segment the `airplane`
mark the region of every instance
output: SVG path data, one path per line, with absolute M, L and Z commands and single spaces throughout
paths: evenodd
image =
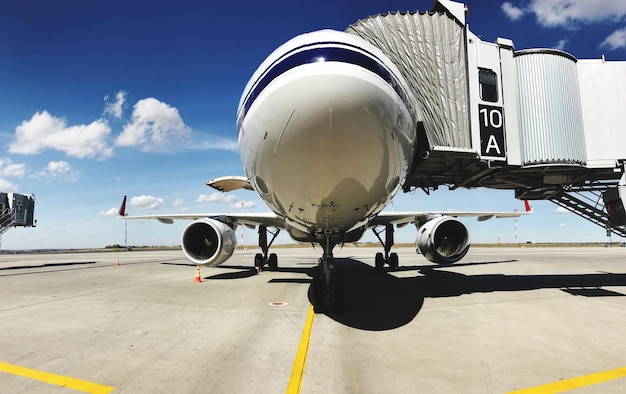
M 383 247 L 375 256 L 375 268 L 382 271 L 386 264 L 392 271 L 399 267 L 398 255 L 392 252 L 394 228 L 414 223 L 418 230 L 417 245 L 424 256 L 434 263 L 451 264 L 465 257 L 470 247 L 469 232 L 458 217 L 475 217 L 479 220 L 517 217 L 532 212 L 526 201 L 526 212 L 389 212 L 383 210 L 403 184 L 415 153 L 421 151 L 417 145 L 416 130 L 421 114 L 406 81 L 392 61 L 373 45 L 352 34 L 331 30 L 322 30 L 300 35 L 283 44 L 268 56 L 253 74 L 242 94 L 237 113 L 238 142 L 245 175 L 221 177 L 208 181 L 207 185 L 223 192 L 239 189 L 255 190 L 270 209 L 271 213 L 184 214 L 125 216 L 126 195 L 118 215 L 126 219 L 156 219 L 166 224 L 180 218 L 194 220 L 182 232 L 181 244 L 186 257 L 196 265 L 217 266 L 232 256 L 236 246 L 235 227 L 239 225 L 258 227 L 261 252 L 255 255 L 254 264 L 257 270 L 278 268 L 277 254 L 268 252 L 279 231 L 284 230 L 296 241 L 321 245 L 323 253 L 319 261 L 319 277 L 314 280 L 315 311 L 341 311 L 343 307 L 343 283 L 333 275 L 336 262 L 333 256 L 334 246 L 357 241 L 371 228 Z

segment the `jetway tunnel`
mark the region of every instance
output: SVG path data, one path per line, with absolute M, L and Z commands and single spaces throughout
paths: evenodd
M 402 188 L 406 192 L 419 188 L 427 193 L 444 185 L 452 189 L 481 187 L 514 190 L 516 198 L 527 200 L 549 200 L 618 235 L 626 238 L 626 112 L 626 62 L 601 59 L 582 60 L 562 51 L 544 48 L 515 50 L 512 40 L 499 38 L 493 43 L 483 41 L 469 30 L 465 22 L 464 4 L 446 0 L 437 0 L 430 12 L 394 12 L 376 15 L 357 21 L 346 29 L 379 47 L 398 67 L 410 85 L 419 106 L 416 110 L 421 120 L 418 126 L 415 154 L 411 170 Z
M 12 228 L 17 227 L 36 227 L 36 221 L 34 217 L 35 196 L 33 194 L 25 195 L 14 193 L 0 193 L 0 236 Z

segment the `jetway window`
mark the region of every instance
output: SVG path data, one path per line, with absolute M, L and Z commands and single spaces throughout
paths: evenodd
M 493 71 L 489 69 L 484 69 L 480 68 L 479 72 L 480 98 L 484 101 L 489 102 L 498 102 L 498 93 L 497 74 Z

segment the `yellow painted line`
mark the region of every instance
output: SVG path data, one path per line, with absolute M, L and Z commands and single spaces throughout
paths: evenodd
M 10 364 L 4 362 L 0 362 L 0 371 L 40 381 L 47 383 L 88 393 L 99 394 L 107 394 L 112 392 L 115 388 L 110 386 L 106 386 L 73 378 L 54 374 Z
M 302 334 L 295 360 L 293 366 L 291 375 L 286 392 L 288 394 L 300 394 L 302 382 L 304 375 L 312 327 L 314 318 L 314 310 L 312 305 L 310 305 L 306 322 Z
M 624 377 L 626 376 L 626 367 L 624 367 L 615 369 L 579 377 L 564 380 L 530 388 L 510 392 L 509 394 L 542 394 L 559 393 L 587 386 L 600 383 L 611 380 Z

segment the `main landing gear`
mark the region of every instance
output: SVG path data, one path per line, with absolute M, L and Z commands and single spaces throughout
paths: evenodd
M 274 241 L 280 231 L 281 230 L 277 229 L 273 232 L 268 230 L 266 225 L 260 225 L 258 230 L 259 234 L 259 246 L 261 247 L 262 253 L 257 253 L 255 256 L 254 263 L 256 271 L 260 272 L 267 263 L 269 270 L 274 271 L 278 269 L 278 261 L 277 256 L 274 252 L 268 255 L 269 248 Z M 269 232 L 273 236 L 268 244 L 268 239 L 267 235 Z
M 324 252 L 322 258 L 319 259 L 319 276 L 313 280 L 314 309 L 314 313 L 329 312 L 339 313 L 343 312 L 344 306 L 344 296 L 343 281 L 335 277 L 334 271 L 335 269 L 335 261 L 332 253 L 335 243 L 332 239 L 332 232 L 324 232 L 324 240 L 320 243 Z
M 399 265 L 399 261 L 397 253 L 389 253 L 391 248 L 394 244 L 394 239 L 393 232 L 394 234 L 393 224 L 386 224 L 383 230 L 377 231 L 376 227 L 372 229 L 372 230 L 380 242 L 384 249 L 384 255 L 380 252 L 376 253 L 375 258 L 375 266 L 377 271 L 381 272 L 383 269 L 385 264 L 389 265 L 390 270 L 394 271 L 398 269 Z M 380 235 L 384 230 L 385 234 L 385 241 L 383 241 Z

